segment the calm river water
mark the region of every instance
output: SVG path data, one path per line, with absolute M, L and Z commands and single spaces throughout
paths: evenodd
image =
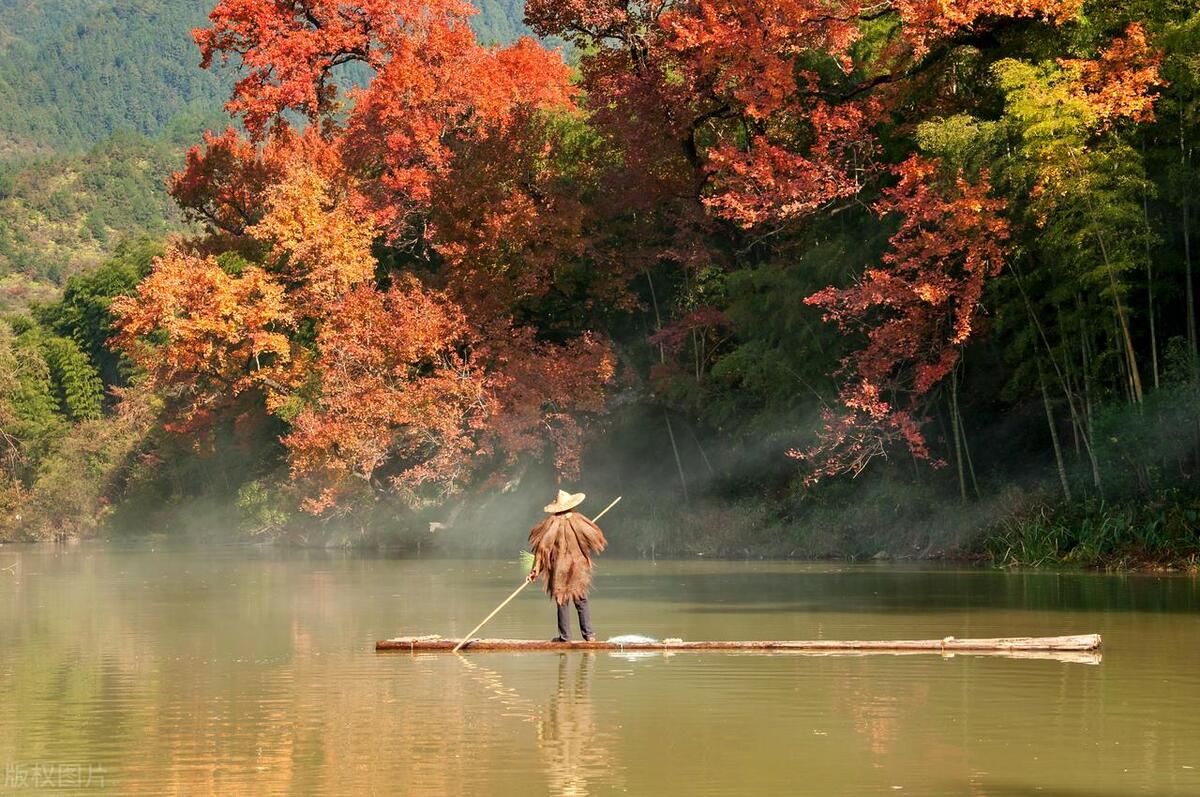
M 558 654 L 375 654 L 374 640 L 402 634 L 465 632 L 520 581 L 516 562 L 379 558 L 241 547 L 187 550 L 90 544 L 68 548 L 0 547 L 0 594 L 0 793 L 162 794 L 599 795 L 1200 795 L 1200 584 L 1195 578 L 971 571 L 895 566 L 713 562 L 626 562 L 602 559 L 592 603 L 600 637 L 629 632 L 696 639 L 881 638 L 1102 633 L 1106 644 L 1099 664 L 959 656 L 808 656 L 695 652 L 672 655 Z M 490 636 L 551 637 L 553 604 L 530 588 L 488 627 Z

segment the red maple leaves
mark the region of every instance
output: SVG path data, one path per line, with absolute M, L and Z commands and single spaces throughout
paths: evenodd
M 1163 82 L 1159 70 L 1163 54 L 1148 44 L 1145 29 L 1139 23 L 1131 23 L 1126 29 L 1124 36 L 1117 38 L 1094 59 L 1069 59 L 1061 62 L 1066 68 L 1078 70 L 1080 89 L 1101 125 L 1107 125 L 1119 118 L 1126 118 L 1136 122 L 1153 121 L 1156 97 L 1150 90 Z
M 459 0 L 371 0 L 348 4 L 339 0 L 300 0 L 283 4 L 258 0 L 221 0 L 211 15 L 213 27 L 195 32 L 206 66 L 216 58 L 238 60 L 247 74 L 236 86 L 227 109 L 239 115 L 256 141 L 281 125 L 285 111 L 300 112 L 336 142 L 344 165 L 356 173 L 372 175 L 357 187 L 361 208 L 370 213 L 372 222 L 396 240 L 408 240 L 432 196 L 435 181 L 450 172 L 457 148 L 466 142 L 480 140 L 502 129 L 524 109 L 569 109 L 572 95 L 568 71 L 560 56 L 525 38 L 505 49 L 479 46 L 467 21 L 475 9 Z M 352 64 L 373 71 L 367 86 L 339 92 L 340 70 Z
M 792 455 L 813 461 L 817 465 L 813 478 L 845 471 L 857 473 L 875 456 L 885 453 L 888 443 L 901 440 L 918 458 L 930 458 L 921 429 L 921 400 L 957 363 L 962 347 L 977 326 L 979 303 L 986 281 L 1004 266 L 1009 226 L 1001 214 L 1006 203 L 991 196 L 986 172 L 974 183 L 959 175 L 949 179 L 939 176 L 939 162 L 914 156 L 895 168 L 900 180 L 875 207 L 879 213 L 898 213 L 903 219 L 880 268 L 868 269 L 858 283 L 845 289 L 827 288 L 805 300 L 825 310 L 825 318 L 849 333 L 866 335 L 867 344 L 843 361 L 844 386 L 839 398 L 845 410 L 826 412 L 825 427 L 815 448 Z

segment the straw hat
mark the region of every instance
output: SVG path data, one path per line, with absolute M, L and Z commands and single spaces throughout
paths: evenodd
M 584 501 L 585 497 L 584 493 L 571 494 L 559 489 L 555 502 L 544 507 L 545 512 L 551 514 L 555 514 L 567 511 L 575 507 Z

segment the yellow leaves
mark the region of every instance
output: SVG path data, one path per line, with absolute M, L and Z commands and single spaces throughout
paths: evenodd
M 927 283 L 923 283 L 917 285 L 914 289 L 915 292 L 922 300 L 931 304 L 941 304 L 949 298 L 949 292 L 943 287 L 937 286 Z M 983 206 L 977 206 L 974 212 L 979 212 Z
M 217 407 L 229 404 L 236 396 L 254 387 L 270 392 L 282 390 L 292 381 L 290 332 L 296 320 L 286 298 L 284 287 L 260 268 L 248 267 L 238 276 L 229 275 L 213 260 L 173 248 L 157 261 L 150 275 L 139 285 L 137 295 L 115 299 L 112 308 L 118 332 L 113 341 L 148 375 L 151 389 L 171 388 L 176 400 L 173 410 L 181 419 L 182 429 L 205 421 Z
M 301 305 L 310 304 L 316 315 L 322 314 L 322 309 L 356 285 L 368 280 L 373 275 L 375 260 L 370 252 L 375 230 L 354 217 L 343 198 L 337 194 L 333 183 L 303 163 L 293 163 L 283 181 L 271 187 L 266 193 L 268 210 L 263 220 L 248 230 L 251 234 L 273 244 L 272 256 L 291 279 L 302 284 Z

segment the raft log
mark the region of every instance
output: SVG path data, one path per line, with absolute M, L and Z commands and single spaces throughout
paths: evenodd
M 948 653 L 953 652 L 1089 651 L 1097 650 L 1102 643 L 1099 633 L 1067 636 L 960 639 L 953 637 L 923 640 L 816 640 L 688 641 L 673 639 L 634 642 L 580 641 L 563 642 L 525 639 L 473 639 L 463 644 L 462 651 L 555 651 L 578 650 L 605 651 L 685 651 L 689 650 L 738 651 L 863 652 L 897 653 L 910 652 Z M 452 651 L 461 640 L 426 635 L 399 637 L 377 641 L 376 651 Z

